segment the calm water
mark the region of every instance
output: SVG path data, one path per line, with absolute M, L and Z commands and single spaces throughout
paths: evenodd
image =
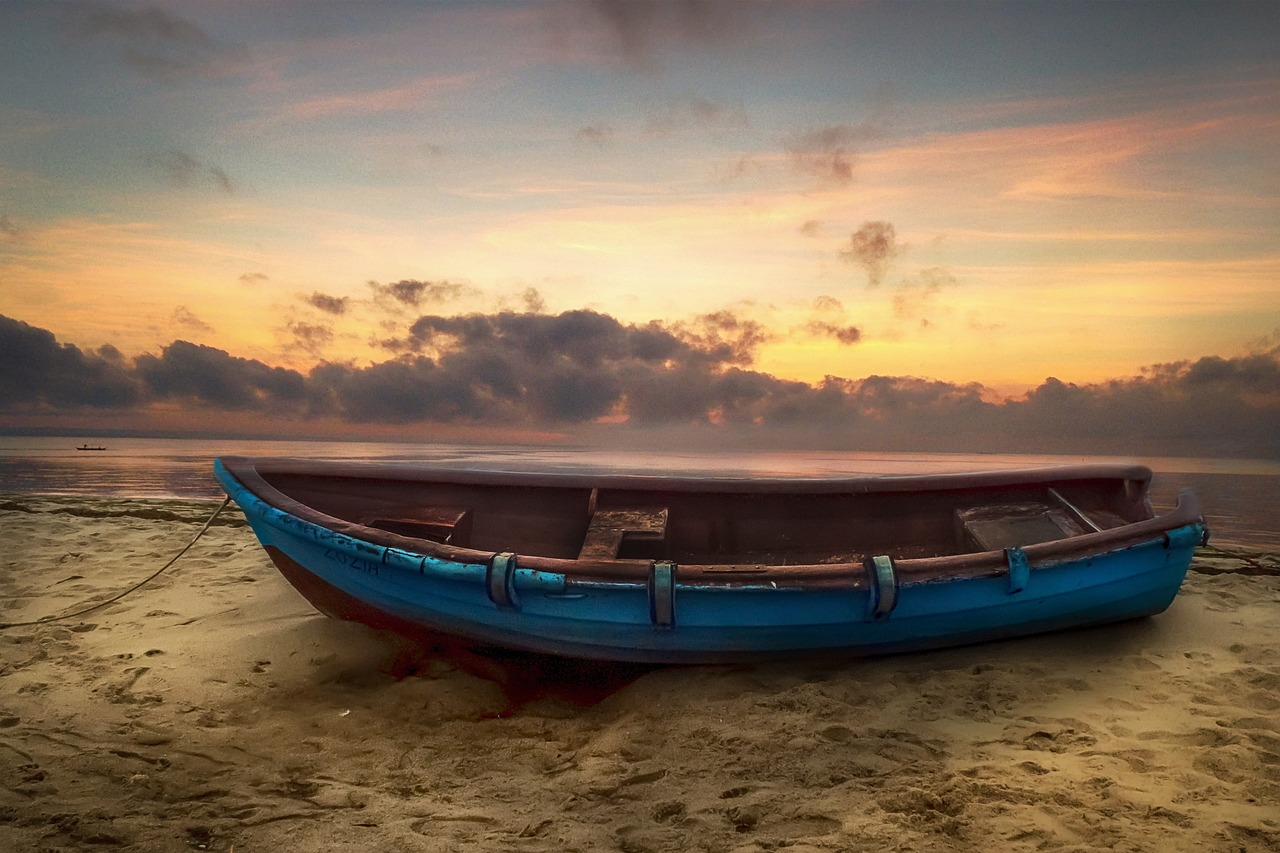
M 935 472 L 1028 467 L 1096 461 L 1139 461 L 1155 471 L 1152 499 L 1157 508 L 1171 507 L 1180 488 L 1191 488 L 1200 497 L 1216 543 L 1280 550 L 1280 460 L 1145 458 L 1119 460 L 1107 457 L 971 454 L 823 452 L 774 452 L 694 453 L 390 443 L 168 439 L 87 439 L 88 445 L 105 445 L 105 451 L 77 451 L 81 438 L 0 437 L 0 493 L 13 493 L 125 497 L 220 498 L 223 494 L 211 474 L 212 459 L 222 455 L 275 456 L 430 463 L 460 468 L 557 471 L 591 469 L 632 472 L 699 473 L 729 477 L 750 475 L 807 476 Z

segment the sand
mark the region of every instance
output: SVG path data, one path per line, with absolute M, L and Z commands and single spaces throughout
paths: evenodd
M 960 649 L 875 659 L 678 669 L 558 665 L 538 658 L 473 659 L 409 647 L 393 637 L 317 615 L 280 577 L 233 511 L 154 583 L 94 613 L 64 622 L 0 631 L 0 850 L 671 850 L 1050 850 L 1280 851 L 1280 584 L 1274 556 L 1248 560 L 1205 556 L 1176 601 L 1166 615 L 1127 624 Z M 191 538 L 212 510 L 212 504 L 24 497 L 0 498 L 0 622 L 34 618 L 122 590 L 157 569 Z

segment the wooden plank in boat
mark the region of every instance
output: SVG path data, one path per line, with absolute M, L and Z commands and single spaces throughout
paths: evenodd
M 469 545 L 472 522 L 470 507 L 431 505 L 419 507 L 391 516 L 362 517 L 360 524 L 404 536 L 464 547 Z
M 612 560 L 618 557 L 624 538 L 630 541 L 660 542 L 665 538 L 668 518 L 668 508 L 597 509 L 593 514 L 579 554 L 579 559 L 601 559 Z
M 1085 530 L 1062 509 L 1036 502 L 986 505 L 956 510 L 956 518 L 965 536 L 966 544 L 982 551 L 999 550 L 1061 540 L 1083 534 Z

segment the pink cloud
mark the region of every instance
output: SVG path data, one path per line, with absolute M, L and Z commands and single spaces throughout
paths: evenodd
M 453 75 L 453 76 L 425 78 L 405 85 L 310 98 L 285 107 L 283 113 L 286 117 L 305 120 L 340 115 L 362 115 L 413 111 L 431 103 L 443 93 L 459 90 L 474 81 L 474 75 Z

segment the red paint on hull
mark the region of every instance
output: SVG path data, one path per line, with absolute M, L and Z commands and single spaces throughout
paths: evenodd
M 437 640 L 439 635 L 425 627 L 405 619 L 388 614 L 365 603 L 321 579 L 274 546 L 265 546 L 266 551 L 282 575 L 293 586 L 321 613 L 332 618 L 359 622 L 376 629 L 389 631 L 415 639 Z
M 590 707 L 653 669 L 653 665 L 571 659 L 470 644 L 457 636 L 434 631 L 412 621 L 393 616 L 370 606 L 321 579 L 274 546 L 266 546 L 265 550 L 286 580 L 323 614 L 333 618 L 359 622 L 376 629 L 390 631 L 410 641 L 413 647 L 401 648 L 389 674 L 398 679 L 413 676 L 424 669 L 431 658 L 444 657 L 460 669 L 472 675 L 495 683 L 504 691 L 508 707 L 487 716 L 508 717 L 535 700 L 553 698 L 581 707 Z

